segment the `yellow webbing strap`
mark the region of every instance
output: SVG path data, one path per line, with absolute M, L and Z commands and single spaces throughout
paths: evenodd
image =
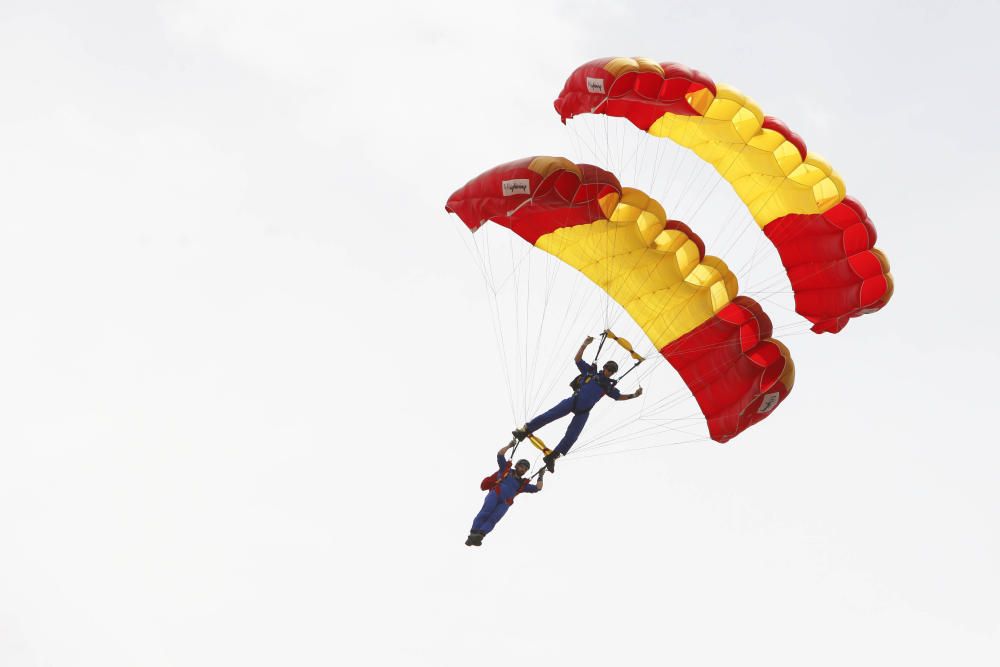
M 533 434 L 528 434 L 528 438 L 533 445 L 547 456 L 552 453 L 542 440 Z
M 609 338 L 613 340 L 630 354 L 632 358 L 638 362 L 642 362 L 646 359 L 635 352 L 631 344 L 628 340 L 617 336 L 609 330 L 605 330 L 604 334 Z

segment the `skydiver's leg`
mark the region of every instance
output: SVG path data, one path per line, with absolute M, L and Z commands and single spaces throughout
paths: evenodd
M 496 524 L 506 513 L 510 506 L 503 501 L 500 501 L 496 507 L 486 520 L 482 522 L 480 530 L 484 533 L 488 533 L 492 531 Z
M 588 412 L 576 413 L 570 423 L 562 439 L 554 449 L 552 454 L 562 455 L 566 455 L 580 435 L 589 417 L 589 410 Z
M 489 532 L 483 529 L 483 525 L 491 520 L 489 519 L 500 504 L 505 508 L 507 507 L 506 503 L 502 502 L 496 491 L 491 490 L 487 495 L 480 511 L 475 518 L 470 532 L 477 532 L 482 533 Z M 491 529 L 495 521 L 489 523 Z
M 525 426 L 523 430 L 529 433 L 533 433 L 542 427 L 557 419 L 567 415 L 572 411 L 573 401 L 573 396 L 562 401 L 552 408 L 529 421 Z

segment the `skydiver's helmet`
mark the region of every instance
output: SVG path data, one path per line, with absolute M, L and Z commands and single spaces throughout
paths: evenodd
M 612 360 L 608 360 L 604 365 L 604 369 L 609 369 L 612 375 L 618 371 L 618 364 Z
M 524 459 L 521 459 L 515 464 L 515 468 L 523 468 L 522 474 L 526 474 L 530 468 L 530 464 L 528 460 Z

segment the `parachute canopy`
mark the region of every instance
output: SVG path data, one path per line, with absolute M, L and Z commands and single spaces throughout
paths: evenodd
M 786 346 L 771 338 L 773 324 L 756 301 L 738 294 L 737 279 L 721 259 L 706 255 L 703 241 L 682 222 L 668 220 L 662 205 L 639 190 L 622 187 L 615 175 L 593 165 L 577 164 L 558 157 L 531 157 L 500 165 L 471 180 L 448 199 L 447 210 L 458 215 L 472 232 L 488 221 L 507 227 L 524 240 L 580 271 L 623 307 L 687 384 L 706 418 L 711 438 L 723 443 L 770 414 L 786 397 L 794 384 L 794 366 Z
M 659 63 L 643 58 L 603 58 L 584 64 L 572 73 L 554 104 L 563 121 L 580 114 L 601 114 L 625 118 L 642 130 L 690 149 L 728 181 L 779 253 L 795 294 L 796 311 L 813 323 L 813 332 L 839 332 L 851 318 L 880 310 L 893 295 L 893 283 L 886 255 L 874 247 L 877 234 L 862 204 L 849 197 L 840 176 L 819 156 L 809 153 L 803 140 L 778 119 L 765 115 L 752 100 L 726 84 L 716 84 L 706 75 L 675 63 Z

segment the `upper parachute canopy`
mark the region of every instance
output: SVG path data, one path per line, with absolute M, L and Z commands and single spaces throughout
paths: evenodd
M 650 135 L 667 138 L 695 152 L 728 181 L 778 251 L 795 293 L 796 311 L 814 324 L 813 332 L 839 332 L 851 318 L 880 310 L 893 295 L 893 282 L 886 255 L 874 247 L 876 232 L 863 206 L 848 196 L 841 177 L 819 156 L 809 153 L 803 140 L 778 119 L 765 115 L 753 101 L 725 84 L 716 84 L 706 75 L 675 63 L 659 63 L 643 58 L 603 58 L 586 63 L 571 74 L 554 105 L 564 122 L 577 115 L 591 113 L 622 117 Z

